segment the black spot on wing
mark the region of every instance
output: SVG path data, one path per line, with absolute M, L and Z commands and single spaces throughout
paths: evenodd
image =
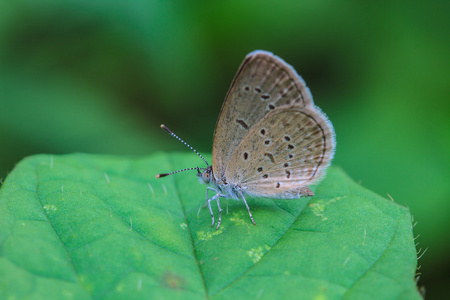
M 272 153 L 266 153 L 268 152 L 264 153 L 264 156 L 268 157 L 272 163 L 275 163 L 274 157 Z
M 247 129 L 248 131 L 249 127 L 243 120 L 237 119 L 236 122 L 242 126 L 246 131 Z

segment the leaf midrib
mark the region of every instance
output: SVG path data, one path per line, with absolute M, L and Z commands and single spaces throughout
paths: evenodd
M 264 258 L 270 251 L 271 250 L 268 250 L 261 256 L 260 260 L 252 265 L 240 275 L 228 283 L 228 284 L 217 291 L 216 291 L 214 295 L 216 295 L 230 287 L 231 285 L 239 280 L 261 262 L 262 262 Z M 295 217 L 289 226 L 286 230 L 280 237 L 272 246 L 268 245 L 272 250 L 292 228 L 293 224 L 295 223 L 299 216 L 303 211 L 303 209 L 302 208 L 295 216 Z
M 203 285 L 205 293 L 205 297 L 206 299 L 210 299 L 208 294 L 208 290 L 206 285 L 206 281 L 199 262 L 197 255 L 195 246 L 189 221 L 188 220 L 186 210 L 183 202 L 181 199 L 180 192 L 178 188 L 178 186 L 176 182 L 176 177 L 174 177 L 175 187 L 175 192 L 178 200 L 182 209 L 185 220 L 188 230 L 191 243 L 192 250 L 194 257 L 194 259 L 197 265 Z

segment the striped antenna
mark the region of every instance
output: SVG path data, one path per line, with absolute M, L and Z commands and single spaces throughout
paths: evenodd
M 176 171 L 175 171 L 168 173 L 158 174 L 154 177 L 159 178 L 164 177 L 170 175 L 181 172 L 189 170 L 195 170 L 199 171 L 199 168 L 197 167 L 193 168 L 189 168 L 183 169 Z
M 163 124 L 161 124 L 161 128 L 165 130 L 167 132 L 172 136 L 174 137 L 191 149 L 194 152 L 205 162 L 207 166 L 209 166 L 208 162 L 205 159 L 205 158 L 192 147 L 183 140 L 176 135 L 167 127 Z M 193 169 L 199 169 L 197 168 L 190 168 Z M 181 171 L 188 170 L 186 169 L 185 169 Z

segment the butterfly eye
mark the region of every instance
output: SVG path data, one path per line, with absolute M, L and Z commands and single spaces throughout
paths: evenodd
M 210 173 L 206 171 L 202 174 L 202 178 L 205 183 L 209 183 L 210 181 Z

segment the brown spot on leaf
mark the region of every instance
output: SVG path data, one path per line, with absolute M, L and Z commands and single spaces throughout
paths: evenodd
M 162 284 L 168 288 L 175 290 L 179 290 L 183 288 L 185 283 L 185 282 L 184 278 L 171 272 L 172 271 L 167 271 L 162 277 Z

